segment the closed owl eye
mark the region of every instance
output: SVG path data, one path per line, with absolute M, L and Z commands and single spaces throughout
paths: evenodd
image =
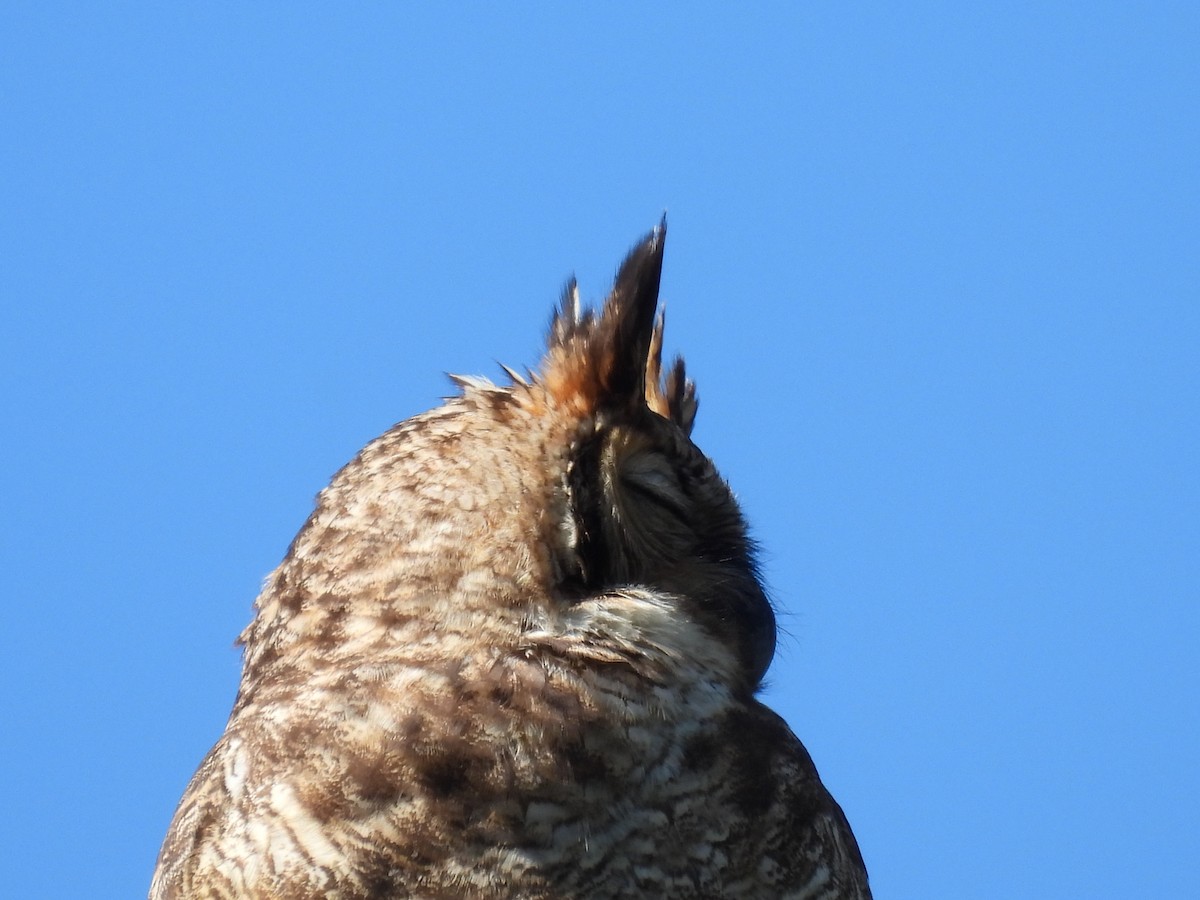
M 661 454 L 643 452 L 634 454 L 622 462 L 620 477 L 622 486 L 651 501 L 681 518 L 686 518 L 689 511 L 689 504 L 674 470 Z

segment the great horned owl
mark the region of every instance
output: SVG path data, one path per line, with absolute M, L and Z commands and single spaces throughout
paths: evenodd
M 661 225 L 628 255 L 600 312 L 582 312 L 573 281 L 553 319 L 539 371 L 504 385 L 458 377 L 461 394 L 374 439 L 336 475 L 256 602 L 256 617 L 241 636 L 245 671 L 228 726 L 188 786 L 163 845 L 150 892 L 152 900 L 187 898 L 702 898 L 869 898 L 865 869 L 851 829 L 795 735 L 753 696 L 774 653 L 776 630 L 737 503 L 710 461 L 688 438 L 698 402 L 681 360 L 661 371 L 662 319 L 656 315 L 665 230 Z

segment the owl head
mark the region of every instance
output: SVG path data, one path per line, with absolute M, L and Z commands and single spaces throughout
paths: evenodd
M 601 309 L 584 311 L 573 280 L 552 319 L 544 359 L 527 378 L 509 369 L 510 384 L 456 376 L 461 393 L 433 410 L 400 423 L 364 448 L 319 496 L 316 510 L 258 599 L 256 619 L 242 636 L 247 646 L 247 679 L 317 645 L 334 664 L 392 652 L 404 640 L 406 653 L 457 654 L 483 646 L 513 650 L 537 635 L 540 645 L 579 659 L 606 659 L 655 651 L 663 665 L 702 646 L 733 691 L 754 692 L 774 655 L 775 618 L 758 578 L 743 516 L 725 481 L 690 437 L 698 403 L 680 358 L 663 372 L 662 317 L 657 311 L 666 230 L 664 221 L 629 252 Z M 413 645 L 413 621 L 427 637 Z

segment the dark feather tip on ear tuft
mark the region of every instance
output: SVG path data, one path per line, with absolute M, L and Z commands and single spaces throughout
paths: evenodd
M 611 293 L 605 304 L 603 318 L 612 330 L 609 345 L 611 354 L 605 387 L 613 398 L 624 398 L 633 403 L 644 402 L 646 370 L 659 294 L 666 232 L 665 220 L 648 234 L 627 256 L 619 270 Z

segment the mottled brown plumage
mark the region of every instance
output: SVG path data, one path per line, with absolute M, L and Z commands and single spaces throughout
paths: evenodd
M 188 898 L 698 898 L 869 897 L 865 871 L 849 826 L 788 726 L 753 697 L 774 652 L 775 621 L 756 575 L 741 513 L 715 468 L 689 439 L 697 399 L 680 361 L 661 376 L 662 320 L 655 318 L 665 232 L 660 226 L 629 255 L 601 312 L 581 313 L 574 284 L 568 286 L 537 375 L 504 386 L 460 378 L 461 395 L 386 432 L 336 475 L 257 601 L 255 618 L 242 636 L 246 656 L 241 687 L 227 729 L 188 786 L 164 843 L 150 893 L 152 900 Z

